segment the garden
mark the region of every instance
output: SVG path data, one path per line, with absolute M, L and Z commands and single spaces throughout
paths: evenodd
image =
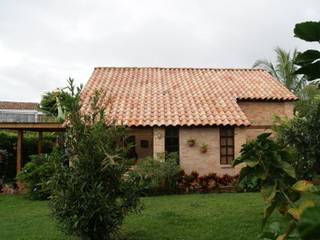
M 66 125 L 66 132 L 57 136 L 60 143 L 48 153 L 32 156 L 18 175 L 16 180 L 26 185 L 28 192 L 22 195 L 0 195 L 0 220 L 1 238 L 6 239 L 160 239 L 247 239 L 282 240 L 286 239 L 305 240 L 313 240 L 320 239 L 320 188 L 319 184 L 320 160 L 320 92 L 318 84 L 315 80 L 320 78 L 320 52 L 316 50 L 308 50 L 295 56 L 290 65 L 283 66 L 281 61 L 273 68 L 275 76 L 300 97 L 295 107 L 295 116 L 291 119 L 282 119 L 275 117 L 274 134 L 264 133 L 243 145 L 239 156 L 233 162 L 233 166 L 242 165 L 240 176 L 218 176 L 215 172 L 201 177 L 197 172 L 187 174 L 180 169 L 176 154 L 165 154 L 162 159 L 146 158 L 136 164 L 128 155 L 132 146 L 127 143 L 127 127 L 117 126 L 105 119 L 105 109 L 99 106 L 99 91 L 91 99 L 91 110 L 88 114 L 81 111 L 81 87 L 74 86 L 73 80 L 69 78 L 68 87 L 45 97 L 42 104 L 49 110 L 50 99 L 57 100 L 53 114 L 63 111 L 63 115 Z M 307 41 L 320 42 L 320 23 L 312 22 L 296 24 L 294 32 L 297 37 Z M 231 185 L 232 190 L 227 193 L 221 193 Z M 291 74 L 284 74 L 284 70 Z

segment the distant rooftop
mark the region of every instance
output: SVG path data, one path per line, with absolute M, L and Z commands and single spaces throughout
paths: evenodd
M 8 109 L 25 110 L 37 110 L 39 104 L 34 102 L 20 102 L 4 101 L 0 101 L 0 109 Z

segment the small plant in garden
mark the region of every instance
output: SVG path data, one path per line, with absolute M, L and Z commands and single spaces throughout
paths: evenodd
M 200 149 L 201 154 L 202 153 L 206 153 L 208 150 L 208 144 L 203 143 L 202 145 L 201 143 Z
M 60 154 L 56 149 L 52 153 L 48 154 L 34 155 L 30 156 L 32 160 L 26 164 L 21 171 L 17 176 L 17 180 L 27 184 L 28 196 L 33 199 L 48 199 L 51 193 L 50 188 L 50 180 L 53 175 L 54 169 L 54 161 L 60 158 Z
M 138 161 L 134 171 L 136 173 L 141 177 L 141 181 L 142 187 L 144 194 L 150 195 L 168 193 L 172 193 L 176 192 L 176 185 L 179 174 L 181 170 L 178 163 L 178 157 L 177 153 L 170 153 L 166 154 L 164 159 L 153 159 L 152 157 L 148 157 L 144 159 Z
M 98 106 L 99 98 L 97 93 L 92 99 L 91 111 L 86 114 L 81 111 L 80 92 L 81 88 L 74 88 L 73 81 L 69 80 L 69 93 L 64 102 L 67 115 L 66 114 L 67 123 L 66 127 L 65 146 L 66 154 L 54 163 L 55 170 L 51 182 L 51 188 L 52 194 L 50 204 L 53 216 L 54 216 L 62 229 L 67 233 L 79 236 L 82 239 L 98 239 L 100 240 L 117 238 L 119 229 L 125 216 L 131 211 L 135 211 L 139 205 L 139 181 L 135 176 L 128 174 L 129 170 L 132 166 L 133 162 L 127 159 L 127 150 L 124 146 L 123 141 L 126 137 L 126 128 L 115 126 L 110 122 L 106 123 L 104 115 L 104 110 Z
M 195 139 L 190 138 L 190 139 L 187 140 L 187 143 L 189 147 L 193 147 L 195 144 Z
M 184 193 L 195 192 L 203 192 L 201 193 L 209 192 L 218 191 L 222 190 L 223 187 L 234 187 L 239 177 L 238 175 L 232 176 L 226 174 L 222 176 L 218 176 L 217 174 L 213 173 L 201 176 L 195 171 L 193 171 L 189 174 L 186 174 L 183 170 L 179 175 L 178 183 L 177 184 L 180 192 Z

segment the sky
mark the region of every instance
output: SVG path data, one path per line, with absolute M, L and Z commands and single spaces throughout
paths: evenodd
M 43 93 L 65 86 L 67 77 L 73 77 L 78 84 L 87 82 L 95 66 L 131 67 L 199 67 L 222 68 L 250 68 L 257 59 L 268 59 L 273 61 L 275 57 L 274 48 L 279 46 L 287 50 L 297 49 L 301 50 L 318 47 L 310 43 L 294 38 L 293 29 L 296 23 L 311 20 L 319 22 L 320 0 L 183 0 L 29 0 L 0 0 L 0 101 L 39 101 Z

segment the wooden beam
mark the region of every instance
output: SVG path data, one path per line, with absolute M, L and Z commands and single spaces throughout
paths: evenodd
M 23 130 L 18 130 L 17 144 L 16 149 L 17 153 L 16 151 L 16 171 L 17 175 L 21 170 L 22 166 L 22 151 L 23 135 Z
M 43 139 L 43 133 L 44 132 L 40 131 L 38 133 L 38 154 L 41 154 L 42 153 Z
M 11 122 L 13 123 L 0 122 L 0 129 L 17 130 L 22 129 L 20 130 L 37 131 L 46 131 L 50 132 L 63 131 L 65 130 L 65 126 L 63 124 L 59 123 L 21 123 Z

